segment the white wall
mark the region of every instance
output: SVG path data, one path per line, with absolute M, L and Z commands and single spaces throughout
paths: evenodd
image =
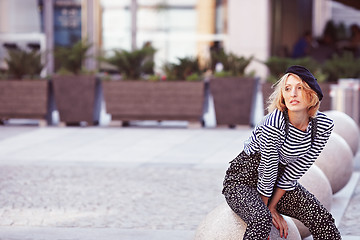
M 31 33 L 33 32 L 38 33 L 41 31 L 40 26 L 40 16 L 38 11 L 37 0 L 0 0 L 0 33 Z
M 37 4 L 37 0 L 0 0 L 0 68 L 6 68 L 7 66 L 4 61 L 7 53 L 5 48 L 3 46 L 4 43 L 15 43 L 22 48 L 26 48 L 28 43 L 39 43 L 42 52 L 45 52 L 45 36 L 41 32 L 40 20 L 40 16 Z M 45 73 L 43 71 L 43 76 Z
M 332 16 L 333 21 L 338 24 L 342 22 L 343 23 L 347 26 L 349 26 L 353 24 L 357 24 L 360 25 L 360 10 L 347 6 L 337 2 L 332 2 L 332 6 L 331 10 Z
M 8 9 L 8 0 L 0 0 L 0 33 L 5 32 L 5 31 L 7 28 L 7 13 L 6 9 Z
M 232 52 L 238 55 L 248 57 L 252 55 L 255 58 L 264 61 L 270 56 L 270 31 L 271 27 L 270 14 L 270 0 L 228 0 L 228 40 L 225 44 L 225 50 Z M 246 69 L 247 73 L 255 69 L 256 75 L 261 77 L 263 81 L 267 74 L 267 67 L 260 63 L 253 61 L 250 66 Z
M 332 19 L 332 11 L 331 13 L 332 2 L 327 0 L 315 0 L 317 1 L 313 1 L 313 33 L 312 31 L 313 36 L 317 37 L 321 37 L 323 33 L 326 24 L 328 20 Z

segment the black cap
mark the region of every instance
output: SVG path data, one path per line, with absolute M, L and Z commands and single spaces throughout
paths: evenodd
M 308 84 L 310 88 L 314 90 L 317 94 L 319 98 L 320 102 L 322 100 L 323 96 L 322 90 L 317 82 L 317 80 L 312 74 L 309 70 L 302 66 L 296 65 L 295 65 L 288 68 L 285 73 L 292 73 L 297 75 L 304 81 Z

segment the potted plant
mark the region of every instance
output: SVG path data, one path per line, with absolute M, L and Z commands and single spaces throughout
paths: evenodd
M 84 60 L 89 57 L 86 54 L 91 45 L 83 41 L 79 41 L 69 48 L 60 47 L 55 50 L 55 61 L 59 68 L 56 74 L 52 77 L 54 94 L 56 106 L 59 113 L 60 121 L 65 123 L 67 125 L 78 125 L 82 122 L 86 122 L 89 125 L 98 124 L 99 119 L 98 112 L 95 107 L 97 104 L 97 99 L 96 94 L 98 93 L 99 83 L 96 78 L 95 74 L 86 71 L 83 67 Z
M 329 83 L 333 85 L 332 91 L 332 95 L 334 99 L 332 102 L 332 109 L 343 111 L 354 119 L 359 124 L 359 115 L 358 117 L 359 108 L 357 103 L 358 99 L 359 88 L 360 82 L 360 58 L 356 58 L 353 53 L 354 52 L 346 51 L 339 55 L 333 55 L 333 57 L 325 62 L 323 66 L 323 71 L 329 76 L 328 79 Z M 343 94 L 338 94 L 340 90 Z
M 272 87 L 280 78 L 283 75 L 287 68 L 293 65 L 300 65 L 306 67 L 309 71 L 313 73 L 317 80 L 322 90 L 324 96 L 320 106 L 320 110 L 323 111 L 330 110 L 331 108 L 330 87 L 330 83 L 327 82 L 327 74 L 323 71 L 321 66 L 318 62 L 313 59 L 309 57 L 299 58 L 296 59 L 283 57 L 271 56 L 264 64 L 269 68 L 269 75 L 265 83 L 262 84 L 262 89 L 265 111 L 267 113 L 266 109 L 268 100 L 270 95 L 273 91 Z
M 251 125 L 252 115 L 252 109 L 254 108 L 257 82 L 254 77 L 245 74 L 245 70 L 248 65 L 252 61 L 252 57 L 246 58 L 237 56 L 232 53 L 227 54 L 223 50 L 219 50 L 211 53 L 211 70 L 215 72 L 210 80 L 210 92 L 213 97 L 215 110 L 216 121 L 217 125 L 227 125 L 230 127 L 234 127 L 237 125 Z
M 28 51 L 23 49 L 18 48 L 16 49 L 8 49 L 5 60 L 7 68 L 0 82 L 0 117 L 2 121 L 12 118 L 22 118 L 46 120 L 51 121 L 48 114 L 49 98 L 49 85 L 47 80 L 40 78 L 40 74 L 44 66 L 41 62 L 41 53 L 37 50 L 32 50 Z M 41 121 L 42 124 L 45 121 Z
M 117 81 L 113 80 L 103 82 L 104 97 L 107 111 L 112 115 L 112 119 L 122 120 L 124 122 L 135 120 L 180 120 L 199 121 L 202 115 L 203 89 L 203 85 L 201 81 L 190 81 L 194 76 L 192 71 L 188 71 L 188 81 L 181 81 L 177 78 L 189 65 L 193 64 L 189 58 L 179 59 L 180 64 L 165 64 L 164 70 L 167 77 L 162 78 L 157 75 L 152 75 L 154 65 L 153 56 L 156 50 L 149 46 L 144 46 L 143 48 L 133 51 L 115 50 L 113 55 L 102 60 L 116 67 L 123 79 Z
M 334 83 L 336 83 L 339 79 L 344 78 L 359 78 L 360 74 L 360 59 L 355 57 L 353 53 L 348 51 L 345 51 L 342 55 L 338 55 L 336 54 L 331 57 L 333 58 L 326 60 L 322 68 L 324 72 L 324 73 L 328 74 L 328 81 Z

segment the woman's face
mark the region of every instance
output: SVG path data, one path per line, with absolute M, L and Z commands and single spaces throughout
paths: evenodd
M 298 112 L 302 112 L 307 113 L 307 111 L 309 104 L 309 98 L 305 91 L 301 80 L 297 77 L 291 74 L 290 74 L 287 79 L 286 79 L 284 88 L 282 90 L 282 94 L 284 98 L 285 104 L 288 110 L 289 111 Z

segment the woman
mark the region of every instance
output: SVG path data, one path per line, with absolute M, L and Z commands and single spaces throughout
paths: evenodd
M 244 149 L 231 163 L 225 177 L 223 192 L 229 207 L 247 223 L 247 228 L 243 239 L 249 239 L 253 240 L 268 239 L 272 223 L 279 229 L 281 237 L 287 237 L 288 231 L 287 223 L 280 214 L 286 215 L 300 220 L 310 231 L 314 239 L 331 240 L 341 239 L 340 233 L 336 227 L 332 216 L 318 200 L 301 185 L 297 181 L 312 165 L 323 149 L 333 129 L 333 121 L 324 114 L 318 111 L 323 94 L 314 76 L 305 68 L 301 66 L 290 66 L 285 74 L 278 82 L 274 92 L 270 97 L 269 113 L 254 129 L 249 139 L 245 142 Z

